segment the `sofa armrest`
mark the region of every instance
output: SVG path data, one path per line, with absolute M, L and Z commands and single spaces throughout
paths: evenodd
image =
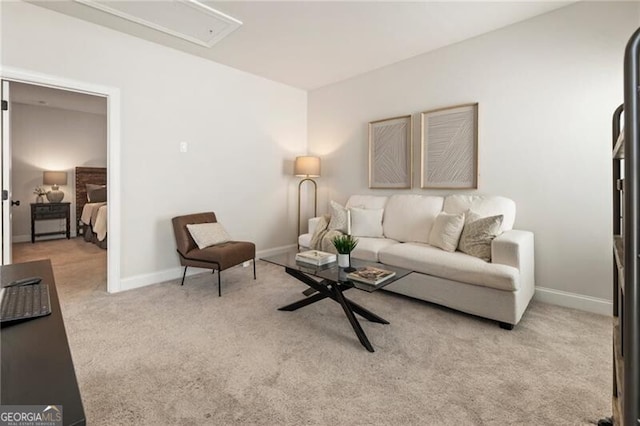
M 519 281 L 515 298 L 514 310 L 515 318 L 514 325 L 519 321 L 522 314 L 535 292 L 535 283 L 534 236 L 532 232 L 519 230 L 510 230 L 495 238 L 492 242 L 491 248 L 492 254 L 492 263 L 510 266 L 518 269 L 519 273 Z
M 308 220 L 308 233 L 313 235 L 317 226 L 321 219 L 321 217 L 313 217 Z
M 304 234 L 298 235 L 298 247 L 301 249 L 310 249 L 311 243 L 312 238 L 317 227 L 320 221 L 321 217 L 316 217 L 308 219 L 308 232 Z
M 511 230 L 503 233 L 494 239 L 491 245 L 492 263 L 502 264 L 514 267 L 521 270 L 524 262 L 533 261 L 534 237 L 532 232 L 517 230 Z
M 507 265 L 518 269 L 520 273 L 521 285 L 530 289 L 533 289 L 535 285 L 534 274 L 535 265 L 534 256 L 534 236 L 532 232 L 519 230 L 511 230 L 505 232 L 493 240 L 491 245 L 492 257 L 492 263 Z

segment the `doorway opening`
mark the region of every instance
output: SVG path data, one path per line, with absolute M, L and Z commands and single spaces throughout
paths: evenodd
M 41 169 L 34 170 L 33 165 L 22 171 L 32 177 L 26 179 L 16 195 L 22 198 L 26 195 L 24 191 L 36 191 L 35 187 L 30 189 L 28 185 L 40 182 L 45 192 L 70 191 L 62 202 L 69 202 L 69 228 L 66 224 L 66 220 L 54 220 L 47 224 L 43 221 L 43 225 L 54 229 L 40 229 L 37 234 L 57 233 L 64 238 L 45 242 L 53 244 L 68 241 L 79 243 L 84 241 L 76 236 L 83 231 L 79 223 L 81 212 L 76 213 L 74 194 L 78 193 L 78 186 L 75 180 L 76 168 L 101 168 L 100 161 L 104 162 L 106 157 L 106 185 L 105 191 L 108 202 L 103 210 L 108 218 L 105 225 L 109 248 L 105 250 L 95 246 L 97 250 L 106 254 L 106 285 L 109 293 L 120 291 L 120 195 L 117 189 L 120 185 L 120 164 L 119 160 L 120 144 L 120 130 L 119 89 L 55 77 L 23 70 L 5 68 L 2 72 L 3 101 L 12 104 L 10 85 L 20 88 L 55 90 L 76 99 L 92 100 L 106 108 L 102 126 L 105 130 L 102 136 L 104 146 L 101 154 L 87 157 L 84 162 L 78 155 L 74 157 L 77 165 L 41 165 Z M 2 255 L 3 263 L 7 263 L 6 251 L 11 249 L 13 237 L 19 245 L 24 238 L 32 239 L 30 225 L 26 234 L 23 226 L 14 233 L 11 227 L 11 212 L 16 206 L 11 206 L 12 201 L 18 201 L 12 192 L 11 173 L 6 177 L 8 168 L 12 168 L 11 143 L 10 123 L 14 120 L 3 110 L 2 131 L 3 136 L 2 151 L 3 176 L 2 183 L 3 196 L 2 207 Z M 67 185 L 57 183 L 58 188 L 48 186 L 45 180 L 44 172 L 66 172 Z M 38 204 L 37 194 L 31 193 L 24 203 L 28 205 L 29 223 L 31 218 L 31 204 Z M 48 106 L 48 101 L 41 98 L 36 100 L 36 105 L 16 108 L 29 109 Z M 51 116 L 48 120 L 59 126 L 64 122 L 69 122 L 69 118 L 62 120 Z M 74 144 L 68 143 L 58 150 L 69 151 L 79 148 Z M 50 235 L 38 235 L 37 239 L 41 241 L 49 240 Z M 49 161 L 58 155 L 55 149 L 48 154 Z M 66 248 L 57 248 L 52 252 L 64 254 Z M 46 132 L 42 131 L 39 137 L 46 140 Z M 69 111 L 55 111 L 59 114 L 66 115 Z M 15 104 L 28 105 L 24 100 Z M 82 189 L 86 197 L 86 188 L 83 184 Z M 66 240 L 67 231 L 71 239 Z M 58 179 L 65 180 L 58 174 Z M 86 147 L 79 150 L 87 151 Z
M 82 264 L 90 266 L 94 273 L 92 279 L 106 289 L 106 252 L 108 239 L 106 233 L 107 213 L 106 181 L 107 173 L 107 101 L 105 97 L 18 82 L 9 82 L 10 99 L 11 189 L 11 262 L 16 263 L 47 258 L 56 266 L 68 268 Z M 95 174 L 87 175 L 86 170 L 95 170 Z

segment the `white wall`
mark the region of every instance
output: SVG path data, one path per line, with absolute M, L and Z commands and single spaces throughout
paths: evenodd
M 71 231 L 74 236 L 76 232 L 75 207 L 75 166 L 107 167 L 107 123 L 105 115 L 41 106 L 12 103 L 11 108 L 12 162 L 12 182 L 13 200 L 20 200 L 22 205 L 12 207 L 12 233 L 14 242 L 30 241 L 30 203 L 35 202 L 36 197 L 33 193 L 36 186 L 42 186 L 48 190 L 49 186 L 43 185 L 43 170 L 68 171 L 68 184 L 59 188 L 65 193 L 63 202 L 71 202 Z M 61 231 L 65 230 L 65 220 L 36 221 L 37 232 Z
M 213 210 L 234 238 L 254 241 L 260 250 L 292 244 L 295 240 L 295 182 L 291 176 L 291 159 L 307 149 L 307 96 L 304 91 L 277 83 L 26 3 L 2 2 L 2 65 L 120 89 L 122 118 L 121 151 L 121 254 L 121 277 L 128 282 L 142 276 L 146 282 L 153 282 L 155 273 L 176 268 L 178 264 L 170 218 L 180 214 Z M 189 142 L 189 152 L 179 153 L 179 141 Z
M 610 310 L 607 300 L 611 300 L 611 114 L 622 101 L 622 63 L 625 43 L 638 26 L 639 3 L 591 3 L 581 2 L 536 18 L 309 93 L 309 152 L 321 155 L 324 161 L 320 204 L 325 209 L 329 198 L 344 202 L 349 195 L 358 193 L 387 194 L 392 192 L 368 189 L 367 126 L 369 121 L 413 113 L 414 117 L 414 187 L 420 187 L 420 111 L 479 101 L 479 189 L 471 193 L 504 195 L 515 200 L 518 208 L 516 228 L 534 231 L 536 242 L 536 283 L 554 296 L 563 297 L 557 291 L 583 295 L 577 298 Z M 448 191 L 414 189 L 408 192 L 424 194 L 444 194 Z

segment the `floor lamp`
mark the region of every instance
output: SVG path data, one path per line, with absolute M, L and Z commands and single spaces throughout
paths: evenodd
M 317 216 L 317 184 L 311 177 L 320 177 L 320 158 L 313 156 L 299 156 L 295 158 L 294 169 L 294 175 L 305 178 L 300 181 L 298 188 L 298 236 L 300 235 L 301 229 L 301 187 L 304 182 L 309 181 L 313 184 L 314 194 L 314 217 Z

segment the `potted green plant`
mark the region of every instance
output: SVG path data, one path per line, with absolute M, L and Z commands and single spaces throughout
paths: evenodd
M 350 235 L 338 235 L 333 238 L 332 242 L 338 253 L 338 266 L 346 268 L 350 268 L 350 254 L 353 249 L 357 246 L 358 240 Z

